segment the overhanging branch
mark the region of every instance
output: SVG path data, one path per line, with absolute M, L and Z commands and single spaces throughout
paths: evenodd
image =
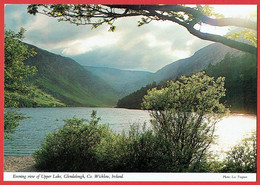
M 119 8 L 131 9 L 137 11 L 145 10 L 150 11 L 155 11 L 174 12 L 182 12 L 193 15 L 195 18 L 201 21 L 206 24 L 214 26 L 234 26 L 257 30 L 257 24 L 256 22 L 245 19 L 235 18 L 212 18 L 203 14 L 202 12 L 193 8 L 179 5 L 105 5 L 114 8 Z
M 190 25 L 177 19 L 176 18 L 167 16 L 153 12 L 156 16 L 162 18 L 162 19 L 171 21 L 177 23 L 182 26 L 186 28 L 191 34 L 201 39 L 221 43 L 225 45 L 241 51 L 247 52 L 256 55 L 257 53 L 257 48 L 253 46 L 246 43 L 241 42 L 234 40 L 229 39 L 224 36 L 217 35 L 208 33 L 204 33 L 197 30 L 193 28 L 194 24 Z
M 221 43 L 232 48 L 237 49 L 241 51 L 243 51 L 256 55 L 257 53 L 257 48 L 251 45 L 241 42 L 229 39 L 223 36 L 216 35 L 214 34 L 204 33 L 197 30 L 193 28 L 186 27 L 189 32 L 193 35 L 201 39 L 206 40 L 212 41 L 216 42 Z

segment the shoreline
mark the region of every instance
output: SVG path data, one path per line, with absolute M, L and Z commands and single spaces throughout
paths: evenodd
M 93 108 L 91 109 L 100 108 L 112 108 L 119 109 L 136 110 L 143 110 L 145 109 L 133 108 L 120 107 L 112 106 L 99 106 L 101 107 L 97 106 L 92 106 L 94 107 L 88 106 L 63 106 L 59 107 L 17 107 L 13 108 L 5 107 L 8 109 L 23 109 L 30 108 L 34 109 L 41 108 Z M 230 113 L 228 114 L 241 114 L 257 116 L 257 112 L 248 111 L 238 110 L 230 110 Z M 144 110 L 147 111 L 149 110 Z
M 38 172 L 40 171 L 36 169 L 34 165 L 35 165 L 35 161 L 33 157 L 34 156 L 4 156 L 4 172 Z

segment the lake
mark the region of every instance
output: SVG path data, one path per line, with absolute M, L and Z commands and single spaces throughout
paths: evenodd
M 109 125 L 111 129 L 117 132 L 121 132 L 123 130 L 128 130 L 132 123 L 139 123 L 141 124 L 145 122 L 149 123 L 150 118 L 148 111 L 123 109 L 119 108 L 87 108 L 83 107 L 75 108 L 66 107 L 64 108 L 24 108 L 20 109 L 22 113 L 27 113 L 27 115 L 32 117 L 29 119 L 22 120 L 15 133 L 10 135 L 13 137 L 14 141 L 5 140 L 4 145 L 4 155 L 21 156 L 31 155 L 36 150 L 39 148 L 47 133 L 51 132 L 64 125 L 64 119 L 72 118 L 74 115 L 79 118 L 89 119 L 93 109 L 97 111 L 97 116 L 102 118 L 101 119 L 100 123 Z M 212 150 L 218 153 L 222 153 L 227 150 L 232 146 L 239 142 L 241 138 L 256 130 L 256 116 L 244 114 L 232 114 L 223 118 L 217 125 L 215 134 L 218 135 L 217 144 L 212 146 Z

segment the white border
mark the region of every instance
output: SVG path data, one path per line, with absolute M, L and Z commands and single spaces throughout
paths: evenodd
M 40 173 L 32 172 L 4 172 L 4 181 L 129 181 L 127 182 L 134 181 L 154 181 L 175 182 L 185 181 L 188 182 L 194 181 L 199 182 L 214 182 L 212 181 L 219 182 L 256 182 L 256 173 L 117 173 L 119 172 L 111 173 L 86 173 L 88 172 L 80 173 L 69 173 L 60 172 L 62 173 L 57 172 L 53 173 L 45 172 Z

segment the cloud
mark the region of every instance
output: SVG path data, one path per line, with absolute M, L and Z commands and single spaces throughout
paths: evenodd
M 33 16 L 28 14 L 26 9 L 28 5 L 7 5 L 5 13 L 5 25 L 17 32 L 21 26 L 27 29 L 25 41 L 39 47 L 55 53 L 71 57 L 83 65 L 104 66 L 122 69 L 143 70 L 151 71 L 155 72 L 166 65 L 179 59 L 191 56 L 194 52 L 210 43 L 210 42 L 201 40 L 193 36 L 184 28 L 176 24 L 169 22 L 153 22 L 148 25 L 137 27 L 137 22 L 139 18 L 125 18 L 117 20 L 115 23 L 117 27 L 115 32 L 108 32 L 109 27 L 104 25 L 92 31 L 91 26 L 78 26 L 72 25 L 66 22 L 59 22 L 55 19 L 42 15 Z
M 168 53 L 167 49 L 161 50 L 163 49 L 157 49 L 160 47 L 152 47 L 154 48 L 147 47 L 147 42 L 144 40 L 139 42 L 134 45 L 134 49 L 127 49 L 127 50 L 119 45 L 115 45 L 112 50 L 109 46 L 105 47 L 101 49 L 96 49 L 80 55 L 73 57 L 76 61 L 83 65 L 98 66 L 115 67 L 120 69 L 141 70 L 152 71 L 154 72 L 161 68 L 167 64 L 174 61 L 172 57 Z

